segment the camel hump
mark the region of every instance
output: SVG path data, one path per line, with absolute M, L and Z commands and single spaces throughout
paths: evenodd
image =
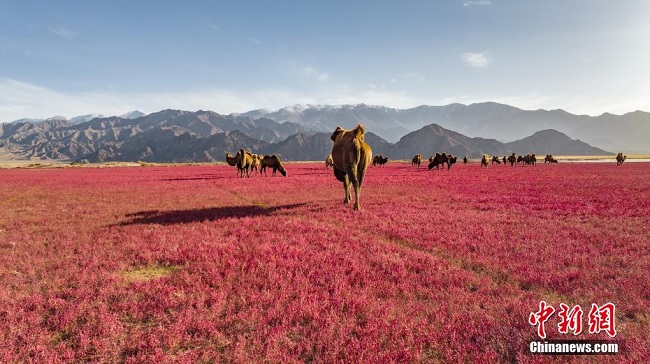
M 359 123 L 355 129 L 353 131 L 353 135 L 357 138 L 363 138 L 363 137 L 365 133 L 365 126 L 361 123 Z

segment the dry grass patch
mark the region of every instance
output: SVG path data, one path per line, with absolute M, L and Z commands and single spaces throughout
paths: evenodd
M 142 282 L 151 280 L 170 275 L 174 272 L 180 269 L 180 266 L 170 265 L 165 265 L 153 264 L 155 265 L 150 265 L 132 268 L 121 272 L 120 276 L 128 282 Z

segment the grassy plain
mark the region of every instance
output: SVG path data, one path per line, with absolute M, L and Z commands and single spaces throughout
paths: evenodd
M 650 279 L 650 163 L 573 163 L 516 167 L 497 165 L 482 170 L 476 163 L 454 165 L 450 171 L 418 169 L 404 163 L 390 163 L 384 167 L 369 167 L 359 213 L 342 204 L 343 188 L 321 162 L 288 164 L 289 177 L 237 178 L 235 168 L 221 165 L 2 169 L 0 173 L 0 318 L 0 361 L 5 362 L 426 362 L 648 362 L 650 358 Z M 547 339 L 603 339 L 622 343 L 622 352 L 614 356 L 539 356 L 527 354 L 527 342 L 538 339 L 537 329 L 527 321 L 543 299 L 559 311 L 559 304 L 580 305 L 585 312 L 582 334 L 559 334 L 557 313 L 546 322 Z M 589 333 L 587 315 L 592 303 L 601 304 L 615 303 L 617 337 Z

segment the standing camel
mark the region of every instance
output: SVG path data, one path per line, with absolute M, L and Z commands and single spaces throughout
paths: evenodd
M 345 193 L 344 203 L 349 204 L 351 199 L 350 184 L 354 187 L 355 195 L 355 199 L 354 210 L 360 210 L 360 197 L 363 180 L 366 170 L 372 159 L 372 149 L 364 140 L 365 127 L 359 123 L 356 128 L 348 131 L 339 126 L 335 130 L 331 136 L 331 138 L 334 142 L 332 153 L 334 164 L 334 174 L 339 181 L 343 182 Z

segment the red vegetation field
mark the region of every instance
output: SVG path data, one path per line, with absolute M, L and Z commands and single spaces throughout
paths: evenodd
M 563 164 L 528 167 L 456 165 L 449 171 L 425 171 L 401 162 L 368 169 L 359 213 L 342 204 L 344 190 L 324 164 L 288 164 L 289 177 L 238 179 L 234 167 L 214 166 L 0 170 L 0 362 L 339 362 L 548 362 L 553 361 L 650 362 L 650 163 L 630 163 L 618 168 L 613 164 Z M 531 313 L 538 310 L 541 299 L 554 306 L 557 313 L 546 322 L 547 339 L 604 339 L 621 343 L 621 353 L 613 356 L 548 356 L 527 354 L 529 341 L 538 339 L 537 328 L 527 323 Z M 589 333 L 587 316 L 592 303 L 602 305 L 608 302 L 616 304 L 616 337 Z M 578 335 L 558 333 L 560 303 L 582 306 L 584 330 Z

